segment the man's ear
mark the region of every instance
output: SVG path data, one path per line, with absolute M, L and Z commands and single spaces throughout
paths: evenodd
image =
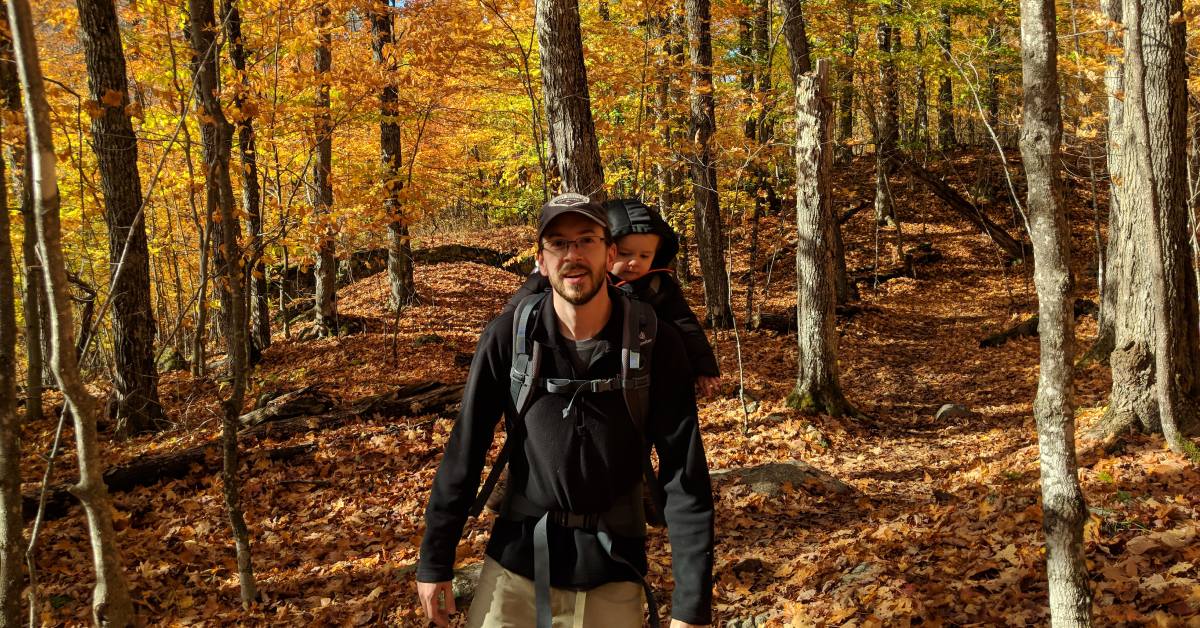
M 543 276 L 548 278 L 549 277 L 544 260 L 544 250 L 538 250 L 535 256 L 536 263 L 538 272 Z
M 614 240 L 609 243 L 609 244 L 606 250 L 606 269 L 610 271 L 615 263 L 615 261 L 617 254 L 617 247 Z

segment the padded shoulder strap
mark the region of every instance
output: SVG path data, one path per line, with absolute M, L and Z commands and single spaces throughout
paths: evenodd
M 621 351 L 622 370 L 621 375 L 625 383 L 623 390 L 628 409 L 636 427 L 644 434 L 646 420 L 649 409 L 650 362 L 657 330 L 657 316 L 649 304 L 622 296 L 624 312 L 624 320 Z
M 468 516 L 476 517 L 482 512 L 502 473 L 507 464 L 516 434 L 523 428 L 523 416 L 531 398 L 541 360 L 541 345 L 529 337 L 540 304 L 545 298 L 546 292 L 527 296 L 519 302 L 514 312 L 513 329 L 513 351 L 510 375 L 510 395 L 516 415 L 508 419 L 509 432 L 499 454 L 468 511 Z
M 517 416 L 511 418 L 517 422 L 523 415 L 531 398 L 537 373 L 540 367 L 541 357 L 541 345 L 530 338 L 539 307 L 546 297 L 545 292 L 525 297 L 518 305 L 514 313 L 513 326 L 513 351 L 510 378 L 510 396 Z

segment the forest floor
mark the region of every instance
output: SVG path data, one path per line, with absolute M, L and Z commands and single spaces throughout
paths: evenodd
M 899 176 L 892 184 L 909 246 L 928 241 L 944 257 L 910 277 L 861 287 L 863 312 L 839 321 L 842 388 L 867 420 L 801 416 L 783 405 L 797 371 L 795 337 L 768 331 L 711 332 L 725 376 L 721 395 L 701 402 L 700 417 L 711 468 L 724 469 L 800 459 L 850 484 L 854 492 L 836 496 L 786 484 L 778 496 L 766 497 L 735 481 L 717 480 L 716 623 L 754 617 L 771 626 L 1040 625 L 1048 623 L 1036 439 L 1031 407 L 1038 373 L 1038 340 L 1022 337 L 997 348 L 980 348 L 980 338 L 1024 320 L 1037 310 L 1032 280 L 1021 267 L 1006 268 L 996 247 L 915 183 Z M 262 602 L 243 612 L 218 475 L 201 473 L 114 495 L 119 542 L 140 615 L 155 625 L 420 625 L 413 576 L 428 489 L 452 421 L 444 418 L 376 416 L 245 451 L 243 496 Z M 1084 535 L 1099 625 L 1200 626 L 1200 470 L 1166 451 L 1161 438 L 1134 436 L 1115 454 L 1079 437 L 1080 478 L 1092 513 Z M 417 288 L 426 301 L 404 312 L 394 337 L 384 274 L 363 279 L 340 293 L 340 311 L 366 320 L 366 333 L 304 342 L 277 337 L 254 374 L 248 405 L 259 392 L 313 385 L 344 401 L 418 381 L 462 382 L 479 331 L 519 285 L 520 277 L 475 263 L 416 267 Z M 40 615 L 46 625 L 87 624 L 93 575 L 81 510 L 73 506 L 68 517 L 45 523 L 38 552 Z M 218 437 L 218 383 L 173 372 L 162 377 L 160 391 L 174 427 L 158 435 L 104 444 L 109 464 Z M 1095 300 L 1095 243 L 1085 186 L 1069 193 L 1074 229 L 1074 264 L 1082 296 Z M 1076 393 L 1079 434 L 1100 420 L 1110 386 L 1107 367 L 1094 365 L 1078 371 Z M 532 243 L 532 229 L 515 227 L 422 235 L 424 243 L 459 242 L 512 250 Z M 872 264 L 877 239 L 869 208 L 844 225 L 851 270 Z M 794 308 L 794 260 L 781 254 L 772 271 L 763 311 L 785 313 Z M 26 427 L 23 478 L 40 479 L 53 430 L 50 419 Z M 839 172 L 838 212 L 872 195 L 868 161 Z M 764 218 L 761 261 L 795 237 L 787 204 L 782 215 Z M 669 552 L 663 530 L 651 530 L 651 581 L 669 600 Z M 470 522 L 459 551 L 463 564 L 479 561 L 491 519 Z M 735 279 L 746 271 L 747 228 L 737 216 L 733 235 Z M 938 167 L 958 188 L 976 167 L 966 155 Z M 263 451 L 300 441 L 316 444 L 310 454 L 274 462 Z M 69 429 L 55 477 L 65 482 L 74 475 Z M 935 410 L 947 402 L 969 406 L 972 417 L 935 420 Z M 879 246 L 884 268 L 895 264 L 892 231 L 884 230 Z M 1096 333 L 1095 319 L 1085 315 L 1078 326 L 1079 346 L 1086 348 Z M 1015 234 L 1006 202 L 986 207 Z M 739 374 L 754 401 L 748 414 L 737 396 Z M 702 290 L 696 280 L 687 288 L 695 310 L 701 311 Z M 744 287 L 733 301 L 742 314 Z

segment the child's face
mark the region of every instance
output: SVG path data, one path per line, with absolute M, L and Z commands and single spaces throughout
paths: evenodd
M 651 265 L 659 245 L 660 237 L 655 234 L 629 234 L 616 240 L 617 254 L 611 272 L 625 281 L 633 281 L 643 276 L 651 270 Z

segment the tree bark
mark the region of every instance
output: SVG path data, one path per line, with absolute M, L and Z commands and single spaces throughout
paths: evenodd
M 586 195 L 599 203 L 607 199 L 602 166 L 593 119 L 581 38 L 578 0 L 536 0 L 536 19 L 545 106 L 551 144 L 564 191 L 575 192 Z
M 411 241 L 400 197 L 403 181 L 401 173 L 402 157 L 401 132 L 398 120 L 398 89 L 394 81 L 389 81 L 380 91 L 380 140 L 382 165 L 386 176 L 384 184 L 385 194 L 384 206 L 390 218 L 388 229 L 388 260 L 387 264 L 392 307 L 397 310 L 414 302 L 417 297 L 414 280 Z M 371 15 L 373 58 L 385 76 L 392 77 L 396 71 L 396 61 L 388 47 L 394 43 L 392 16 L 389 10 L 389 2 L 382 0 Z
M 954 127 L 953 98 L 953 90 L 952 79 L 948 69 L 942 71 L 939 83 L 938 108 L 938 130 L 939 146 L 942 151 L 954 150 L 958 144 Z M 939 13 L 942 26 L 939 34 L 938 43 L 944 65 L 948 67 L 952 62 L 951 52 L 952 36 L 952 16 L 948 7 L 943 7 Z
M 11 178 L 24 224 L 22 247 L 23 270 L 22 281 L 24 290 L 23 305 L 26 359 L 26 394 L 25 415 L 27 423 L 42 419 L 44 361 L 42 349 L 42 316 L 40 305 L 44 298 L 41 275 L 41 264 L 36 253 L 36 225 L 32 209 L 31 164 L 28 153 L 21 144 L 14 143 L 11 150 L 4 156 L 13 170 Z M 0 94 L 4 99 L 3 108 L 18 120 L 22 108 L 19 82 L 12 42 L 6 31 L 0 34 Z M 0 21 L 7 23 L 7 9 L 0 6 Z M 0 177 L 0 186 L 7 183 Z
M 880 93 L 881 106 L 878 111 L 876 123 L 876 172 L 875 213 L 877 225 L 889 225 L 897 223 L 889 181 L 892 170 L 892 158 L 897 148 L 899 133 L 898 113 L 899 107 L 898 78 L 894 53 L 897 45 L 898 29 L 890 21 L 899 14 L 898 0 L 891 5 L 881 4 L 881 20 L 877 28 L 877 41 L 881 59 L 879 63 Z
M 1003 141 L 1005 137 L 1001 132 L 999 125 L 1000 93 L 999 70 L 1000 23 L 995 19 L 988 21 L 987 31 L 986 48 L 990 56 L 987 67 L 987 123 L 1001 140 L 1003 146 L 1008 146 L 1008 143 Z
M 55 152 L 53 147 L 49 105 L 46 99 L 28 0 L 7 0 L 11 30 L 23 93 L 30 152 L 33 163 L 32 179 L 39 244 L 44 258 L 43 271 L 51 314 L 52 364 L 67 406 L 73 413 L 80 480 L 71 491 L 80 500 L 86 516 L 96 580 L 93 592 L 93 623 L 102 626 L 132 626 L 136 619 L 120 560 L 113 523 L 111 503 L 103 479 L 103 463 L 100 454 L 96 428 L 98 405 L 84 385 L 75 356 L 71 308 L 68 295 L 67 275 L 62 248 Z
M 1128 146 L 1132 146 L 1124 172 L 1132 189 L 1141 181 L 1149 193 L 1149 217 L 1142 261 L 1148 274 L 1153 333 L 1148 344 L 1153 350 L 1151 403 L 1156 405 L 1158 426 L 1172 452 L 1189 454 L 1200 461 L 1200 451 L 1181 434 L 1181 426 L 1195 427 L 1197 333 L 1195 278 L 1188 267 L 1187 216 L 1189 209 L 1184 155 L 1186 151 L 1186 102 L 1185 29 L 1181 20 L 1177 25 L 1174 17 L 1182 8 L 1181 0 L 1148 1 L 1130 0 L 1125 5 L 1126 27 L 1126 58 Z M 1156 140 L 1165 140 L 1176 161 L 1169 164 L 1155 163 Z M 1114 398 L 1118 381 L 1117 366 L 1126 364 L 1113 358 Z M 1125 350 L 1118 319 L 1117 352 Z
M 1148 128 L 1144 139 L 1136 139 L 1141 131 L 1132 105 L 1126 100 L 1123 124 L 1116 146 L 1122 147 L 1118 179 L 1117 232 L 1110 231 L 1110 241 L 1118 242 L 1118 250 L 1110 258 L 1112 280 L 1117 283 L 1114 348 L 1110 358 L 1113 386 L 1103 429 L 1111 435 L 1133 428 L 1160 433 L 1162 406 L 1157 394 L 1157 304 L 1166 303 L 1166 329 L 1171 341 L 1170 369 L 1173 394 L 1177 396 L 1179 427 L 1188 431 L 1196 426 L 1195 402 L 1200 396 L 1200 331 L 1198 322 L 1196 281 L 1189 265 L 1191 255 L 1188 239 L 1188 203 L 1186 183 L 1186 74 L 1183 24 L 1171 24 L 1171 16 L 1180 10 L 1179 0 L 1157 0 L 1141 4 L 1141 24 L 1132 25 L 1133 13 L 1128 2 L 1123 6 L 1126 25 L 1125 99 L 1132 95 L 1141 101 Z M 1162 263 L 1167 301 L 1159 301 L 1153 290 L 1157 265 Z M 1135 213 L 1133 208 L 1145 207 L 1147 198 L 1153 198 L 1159 210 L 1157 221 L 1145 211 Z M 1133 64 L 1129 56 L 1136 43 L 1143 63 Z M 1133 95 L 1135 77 L 1144 82 L 1144 90 Z M 1161 241 L 1162 258 L 1155 256 L 1151 245 Z M 1142 39 L 1135 43 L 1130 32 L 1136 27 Z M 1149 164 L 1143 162 L 1143 150 L 1149 150 Z
M 917 63 L 915 92 L 915 105 L 912 137 L 913 143 L 923 145 L 925 152 L 929 149 L 928 120 L 928 108 L 927 85 L 925 66 L 923 60 L 919 59 Z M 924 50 L 924 39 L 922 30 L 919 26 L 915 29 L 914 38 L 914 47 L 918 57 L 922 57 Z
M 796 121 L 796 214 L 797 236 L 796 264 L 797 286 L 797 334 L 799 354 L 799 369 L 795 388 L 789 396 L 789 404 L 805 412 L 826 413 L 835 416 L 853 413 L 840 388 L 837 358 L 836 301 L 836 280 L 833 245 L 833 231 L 836 227 L 832 204 L 833 111 L 828 83 L 829 61 L 821 59 L 813 73 L 798 74 L 795 86 Z M 801 0 L 786 0 L 785 19 L 793 18 L 800 9 Z M 789 47 L 804 45 L 789 36 L 787 40 Z
M 685 5 L 690 60 L 692 67 L 690 100 L 692 153 L 690 157 L 694 205 L 695 234 L 698 248 L 706 302 L 706 321 L 715 328 L 730 328 L 732 324 L 728 277 L 725 271 L 725 251 L 717 185 L 717 175 L 712 143 L 715 132 L 715 107 L 712 78 L 711 9 L 709 0 L 686 0 Z
M 247 608 L 257 595 L 251 562 L 249 534 L 241 508 L 238 476 L 237 419 L 241 412 L 247 373 L 247 313 L 245 305 L 245 269 L 238 238 L 239 227 L 234 208 L 235 202 L 229 170 L 233 129 L 224 114 L 218 95 L 216 27 L 212 0 L 189 0 L 188 9 L 195 81 L 195 97 L 202 111 L 202 135 L 206 173 L 207 211 L 219 215 L 215 263 L 220 287 L 227 351 L 232 377 L 231 396 L 223 401 L 222 451 L 223 455 L 223 493 L 235 543 L 242 605 Z
M 158 376 L 154 356 L 155 321 L 151 305 L 149 259 L 139 173 L 137 140 L 127 108 L 131 103 L 116 8 L 113 0 L 77 0 L 91 99 L 101 111 L 99 116 L 92 115 L 91 130 L 105 204 L 105 217 L 109 233 L 109 261 L 114 274 L 111 292 L 115 369 L 113 382 L 117 405 L 117 431 L 124 437 L 156 430 L 165 423 L 157 389 Z
M 1046 564 L 1052 627 L 1090 626 L 1091 622 L 1091 597 L 1083 543 L 1083 530 L 1088 514 L 1079 483 L 1074 441 L 1074 363 L 1075 343 L 1070 250 L 1070 228 L 1062 196 L 1060 168 L 1062 125 L 1058 82 L 1056 25 L 1054 0 L 1021 0 L 1021 44 L 1023 88 L 1021 151 L 1028 182 L 1027 205 L 1036 262 L 1034 276 L 1039 306 L 1040 377 L 1034 407 L 1039 445 L 1044 530 L 1047 550 Z
M 1107 361 L 1115 345 L 1117 309 L 1119 302 L 1120 283 L 1117 279 L 1122 244 L 1116 234 L 1122 233 L 1120 198 L 1121 194 L 1117 182 L 1121 180 L 1122 133 L 1124 112 L 1124 65 L 1120 52 L 1113 52 L 1106 55 L 1105 81 L 1108 117 L 1107 126 L 1107 163 L 1109 178 L 1108 242 L 1105 248 L 1105 267 L 1101 270 L 1103 277 L 1100 287 L 1100 306 L 1098 320 L 1098 335 L 1094 348 L 1088 352 L 1101 361 Z M 1123 22 L 1122 0 L 1102 0 L 1101 8 L 1105 16 L 1116 26 Z M 1106 43 L 1111 47 L 1122 46 L 1122 38 L 1114 29 L 1106 32 Z
M 231 62 L 240 79 L 235 91 L 232 103 L 239 113 L 236 121 L 241 168 L 242 194 L 242 207 L 247 217 L 248 253 L 254 265 L 249 279 L 250 291 L 250 342 L 260 350 L 270 347 L 271 337 L 268 288 L 262 248 L 263 220 L 254 121 L 257 104 L 251 97 L 240 13 L 236 0 L 223 0 L 222 13 L 226 16 L 224 20 Z
M 21 595 L 24 577 L 22 551 L 24 547 L 23 524 L 21 517 L 20 420 L 17 412 L 16 373 L 17 369 L 14 273 L 14 259 L 11 239 L 4 155 L 0 155 L 0 627 L 15 627 L 21 624 Z M 0 34 L 0 62 L 11 69 L 11 42 L 5 34 Z M 7 23 L 7 11 L 0 5 L 1 18 Z M 5 68 L 5 79 L 16 78 Z
M 854 83 L 854 59 L 859 43 L 858 31 L 855 21 L 855 3 L 847 3 L 846 31 L 841 38 L 845 59 L 839 72 L 838 145 L 834 160 L 839 163 L 849 163 L 853 157 L 853 151 L 850 145 L 854 130 L 856 89 Z
M 335 229 L 333 219 L 330 215 L 333 202 L 331 171 L 333 126 L 330 111 L 331 32 L 329 23 L 330 11 L 328 4 L 321 2 L 317 8 L 316 27 L 318 31 L 318 44 L 315 54 L 314 70 L 318 81 L 314 130 L 316 144 L 309 186 L 310 201 L 316 219 L 318 235 L 317 257 L 315 266 L 316 282 L 314 301 L 314 316 L 318 334 L 325 336 L 337 334 Z

